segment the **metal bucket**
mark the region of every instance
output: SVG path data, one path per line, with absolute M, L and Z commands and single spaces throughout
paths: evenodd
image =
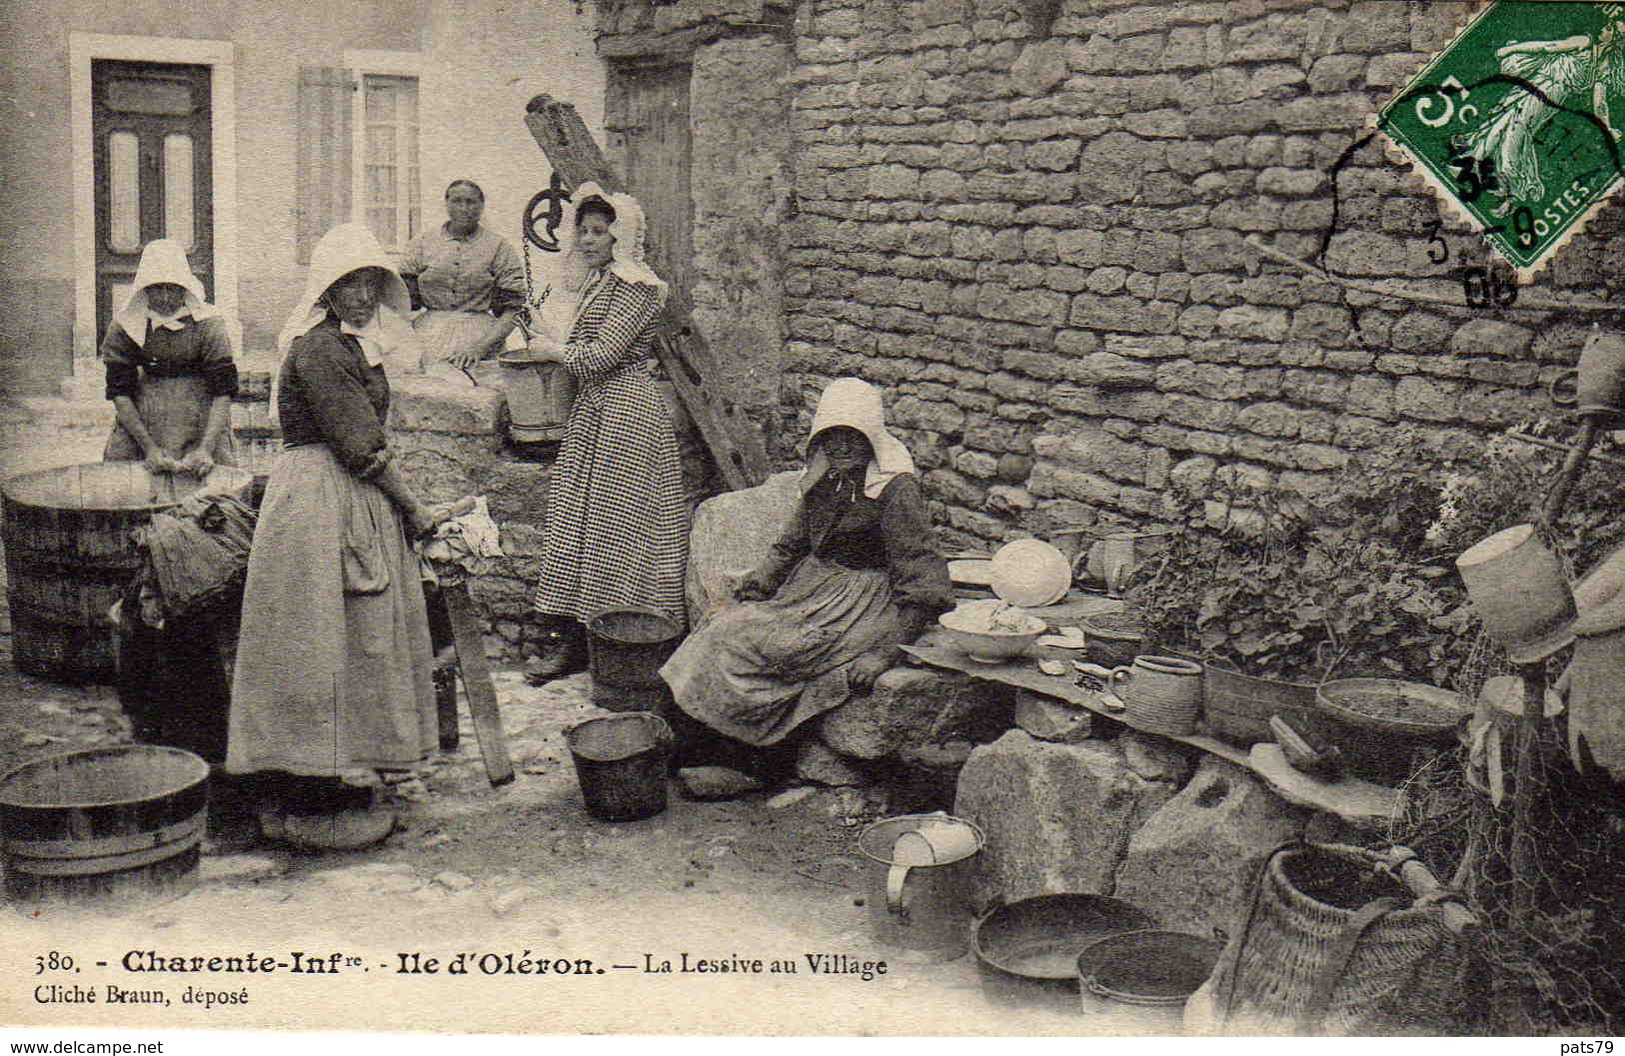
M 498 360 L 504 367 L 504 384 L 508 401 L 510 437 L 517 443 L 558 443 L 562 441 L 577 388 L 576 380 L 557 362 L 532 362 L 525 351 L 505 355 Z
M 591 699 L 595 705 L 614 711 L 662 711 L 671 704 L 670 691 L 658 671 L 674 651 L 682 635 L 682 626 L 666 613 L 650 608 L 629 606 L 599 612 L 588 621 L 589 669 L 592 681 Z
M 0 775 L 0 854 L 5 864 L 5 893 L 16 902 L 128 901 L 183 893 L 195 880 L 206 817 L 208 765 L 196 755 L 174 748 L 138 745 L 88 749 L 41 758 Z
M 15 476 L 4 482 L 2 520 L 15 665 L 24 673 L 67 682 L 113 682 L 117 672 L 117 636 L 109 611 L 140 567 L 141 557 L 131 531 L 149 521 L 153 513 L 172 507 L 199 491 L 243 496 L 254 480 L 250 471 L 219 466 L 205 478 L 182 474 L 151 474 L 139 462 L 110 462 L 69 466 Z
M 903 951 L 901 959 L 911 963 L 936 963 L 954 960 L 968 952 L 972 915 L 965 887 L 967 862 L 985 846 L 985 836 L 974 823 L 942 813 L 898 816 L 873 823 L 858 837 L 859 852 L 882 868 L 872 869 L 868 902 L 872 931 L 877 942 Z M 919 837 L 920 855 L 899 854 L 899 837 Z M 927 852 L 935 840 L 936 852 Z
M 1098 1015 L 1137 1010 L 1137 1019 L 1146 1020 L 1147 1033 L 1180 1034 L 1185 1003 L 1208 979 L 1225 945 L 1216 939 L 1163 930 L 1150 929 L 1123 933 L 1097 941 L 1079 954 L 1076 961 L 1083 1012 Z
M 1526 664 L 1543 660 L 1574 641 L 1572 624 L 1577 608 L 1559 558 L 1542 542 L 1533 524 L 1519 524 L 1479 541 L 1455 560 L 1473 606 L 1491 637 L 1507 649 L 1513 663 Z
M 668 724 L 658 716 L 650 713 L 631 713 L 590 719 L 568 729 L 565 735 L 588 813 L 604 821 L 628 821 L 651 817 L 664 811 L 667 805 L 667 772 L 673 736 Z

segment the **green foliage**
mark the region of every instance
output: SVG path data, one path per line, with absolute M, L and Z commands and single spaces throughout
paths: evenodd
M 1262 677 L 1314 681 L 1324 677 L 1387 676 L 1455 686 L 1478 627 L 1453 561 L 1462 550 L 1495 531 L 1535 518 L 1561 456 L 1505 437 L 1489 438 L 1466 458 L 1442 464 L 1416 435 L 1401 429 L 1386 449 L 1352 458 L 1313 499 L 1235 482 L 1173 497 L 1179 509 L 1165 553 L 1136 569 L 1127 595 L 1146 615 L 1148 638 L 1158 649 L 1192 653 Z M 1625 537 L 1625 472 L 1592 463 L 1548 541 L 1574 570 L 1584 572 Z

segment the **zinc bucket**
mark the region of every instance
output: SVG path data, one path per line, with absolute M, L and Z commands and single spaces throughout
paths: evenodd
M 613 711 L 640 711 L 659 712 L 669 705 L 671 696 L 658 671 L 675 649 L 682 635 L 682 626 L 666 613 L 650 608 L 629 606 L 602 611 L 588 620 L 589 667 L 592 683 L 592 700 L 595 705 Z
M 131 902 L 181 894 L 195 882 L 206 817 L 208 766 L 200 757 L 176 748 L 128 744 L 59 754 L 29 762 L 0 776 L 0 856 L 4 862 L 6 894 L 15 902 Z
M 205 478 L 184 474 L 150 474 L 140 462 L 109 462 L 68 466 L 14 476 L 3 484 L 3 532 L 15 665 L 26 674 L 68 682 L 112 683 L 117 674 L 117 633 L 109 612 L 140 567 L 141 555 L 132 533 L 155 513 L 172 507 L 198 492 L 245 495 L 254 477 L 248 470 L 219 466 Z
M 602 821 L 628 821 L 651 817 L 665 810 L 667 803 L 667 771 L 674 736 L 665 721 L 653 713 L 633 712 L 590 719 L 570 728 L 565 734 L 587 811 Z
M 1209 978 L 1223 949 L 1222 941 L 1155 928 L 1110 935 L 1085 948 L 1076 961 L 1083 1012 L 1093 1015 L 1120 1013 L 1134 1008 L 1138 1019 L 1146 1023 L 1147 1033 L 1180 1034 L 1185 1002 Z
M 1576 612 L 1573 596 L 1558 557 L 1543 544 L 1532 524 L 1521 524 L 1493 534 L 1477 543 L 1459 556 L 1455 561 L 1473 606 L 1489 634 L 1508 651 L 1513 663 L 1524 664 L 1543 660 L 1574 641 L 1572 625 Z

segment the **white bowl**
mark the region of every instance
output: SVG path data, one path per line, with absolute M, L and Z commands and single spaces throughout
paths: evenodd
M 1032 645 L 1047 629 L 1045 622 L 1037 617 L 1021 613 L 1022 630 L 987 630 L 985 610 L 978 609 L 986 602 L 973 602 L 938 617 L 939 625 L 943 628 L 954 648 L 974 660 L 986 663 L 997 663 L 1026 653 Z

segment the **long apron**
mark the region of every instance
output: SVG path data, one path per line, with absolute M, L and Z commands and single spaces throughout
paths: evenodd
M 226 769 L 234 774 L 272 769 L 300 775 L 332 777 L 357 768 L 405 769 L 427 758 L 438 742 L 430 638 L 418 566 L 393 503 L 379 488 L 346 472 L 326 445 L 314 444 L 284 450 L 272 470 L 250 554 L 229 719 Z
M 842 704 L 852 695 L 847 675 L 853 661 L 873 648 L 897 640 L 898 610 L 886 568 L 853 570 L 810 554 L 800 562 L 788 580 L 771 599 L 725 607 L 689 636 L 660 670 L 679 707 L 691 717 L 732 738 L 754 745 L 771 745 L 782 740 L 799 725 Z
M 488 313 L 429 309 L 420 314 L 412 325 L 421 342 L 421 367 L 424 373 L 464 381 L 468 380 L 462 371 L 448 362 L 451 352 L 479 334 L 491 322 L 492 316 Z
M 202 376 L 152 377 L 145 376 L 134 402 L 148 432 L 167 453 L 178 458 L 188 452 L 202 437 L 213 401 Z M 140 446 L 121 424 L 115 422 L 104 449 L 103 461 L 140 461 L 146 456 Z M 236 465 L 234 438 L 229 424 L 223 429 L 211 455 L 218 465 Z

